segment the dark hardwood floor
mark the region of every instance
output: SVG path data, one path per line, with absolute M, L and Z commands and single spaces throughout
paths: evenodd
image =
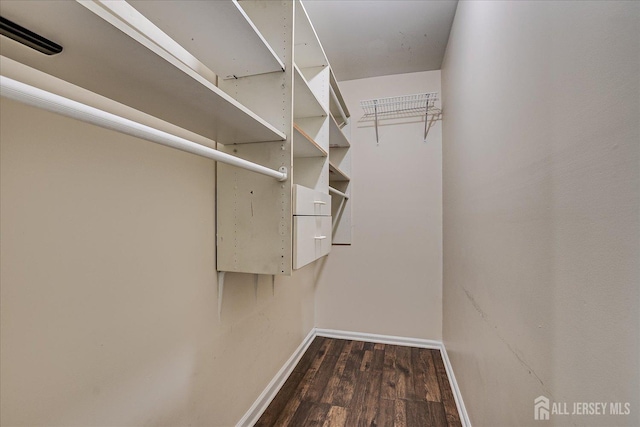
M 448 380 L 440 352 L 436 350 L 317 337 L 312 343 L 286 382 L 255 426 L 357 426 L 421 426 L 461 426 L 456 404 Z

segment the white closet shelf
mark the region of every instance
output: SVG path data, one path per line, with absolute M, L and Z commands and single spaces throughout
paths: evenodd
M 328 153 L 310 136 L 294 123 L 293 148 L 293 157 L 296 158 L 323 157 L 327 157 Z
M 330 148 L 345 148 L 350 147 L 349 141 L 340 128 L 336 120 L 332 114 L 330 114 L 331 118 L 329 121 L 330 125 L 330 131 L 329 144 Z
M 297 65 L 294 65 L 294 118 L 300 118 L 326 116 L 328 114 L 312 90 Z
M 163 1 L 129 0 L 130 4 L 152 22 L 222 78 L 229 78 L 283 71 L 285 67 L 237 1 L 196 1 L 192 0 L 180 1 Z
M 302 3 L 298 0 L 295 0 L 295 33 L 294 62 L 301 68 L 316 67 L 329 65 L 326 55 L 315 30 Z
M 330 161 L 329 162 L 329 181 L 339 181 L 343 182 L 346 181 L 350 181 L 350 179 L 348 175 L 338 168 L 335 164 Z
M 2 39 L 2 51 L 3 55 L 51 75 L 169 122 L 224 144 L 286 140 L 286 135 L 216 87 L 214 83 L 187 66 L 150 41 L 146 46 L 77 2 L 4 2 L 2 12 L 4 17 L 44 36 L 63 46 L 63 52 L 54 56 L 42 55 L 25 46 L 11 40 Z M 175 105 L 180 105 L 183 114 L 175 116 Z

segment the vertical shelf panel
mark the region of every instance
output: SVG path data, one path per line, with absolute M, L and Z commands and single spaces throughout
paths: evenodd
M 225 145 L 221 150 L 277 169 L 282 166 L 288 167 L 289 179 L 285 182 L 270 181 L 234 168 L 218 165 L 217 176 L 218 197 L 217 202 L 217 269 L 221 271 L 276 275 L 290 275 L 292 271 L 293 241 L 292 212 L 293 129 L 292 106 L 294 80 L 293 71 L 293 4 L 288 2 L 264 2 L 244 1 L 240 3 L 254 23 L 261 31 L 285 66 L 285 72 L 270 73 L 220 81 L 220 86 L 234 97 L 261 114 L 281 129 L 285 129 L 286 141 L 255 144 Z M 272 23 L 279 22 L 277 29 Z

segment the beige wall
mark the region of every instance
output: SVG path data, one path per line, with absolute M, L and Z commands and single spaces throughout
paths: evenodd
M 404 123 L 384 120 L 379 128 L 380 144 L 376 145 L 375 132 L 371 122 L 357 123 L 363 114 L 359 102 L 368 99 L 435 91 L 440 92 L 440 71 L 430 71 L 341 82 L 340 86 L 351 113 L 353 245 L 349 246 L 334 246 L 322 270 L 316 292 L 316 326 L 324 328 L 432 339 L 441 339 L 442 240 L 441 125 L 438 121 L 430 131 L 427 142 L 423 142 L 424 125 L 420 118 L 413 118 Z
M 519 426 L 540 424 L 533 420 L 533 401 L 539 394 L 567 404 L 570 412 L 573 402 L 628 402 L 632 404 L 630 416 L 552 416 L 549 425 L 640 426 L 639 210 L 640 3 L 634 2 L 460 2 L 443 67 L 444 144 L 444 340 L 474 426 Z
M 313 268 L 302 269 L 291 278 L 277 278 L 273 296 L 270 278 L 261 277 L 257 301 L 254 293 L 252 275 L 228 275 L 221 320 L 217 317 L 217 286 L 215 270 L 215 162 L 98 128 L 3 99 L 0 112 L 1 254 L 1 425 L 6 426 L 64 425 L 69 426 L 114 426 L 157 425 L 230 426 L 237 422 L 311 329 L 314 321 Z

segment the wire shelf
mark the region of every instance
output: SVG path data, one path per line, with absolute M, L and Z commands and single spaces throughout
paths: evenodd
M 371 121 L 375 121 L 376 142 L 379 144 L 378 121 L 384 119 L 389 119 L 418 116 L 423 116 L 425 125 L 424 130 L 424 142 L 434 121 L 441 117 L 441 109 L 436 107 L 435 103 L 438 99 L 438 92 L 432 92 L 375 99 L 360 101 L 364 114 L 358 122 Z M 428 116 L 431 116 L 431 120 L 428 120 Z
M 438 99 L 438 92 L 432 92 L 383 98 L 361 101 L 360 104 L 364 111 L 364 118 L 371 118 L 375 119 L 376 113 L 379 117 L 384 116 L 414 112 L 423 114 L 429 110 L 435 109 L 435 103 Z

